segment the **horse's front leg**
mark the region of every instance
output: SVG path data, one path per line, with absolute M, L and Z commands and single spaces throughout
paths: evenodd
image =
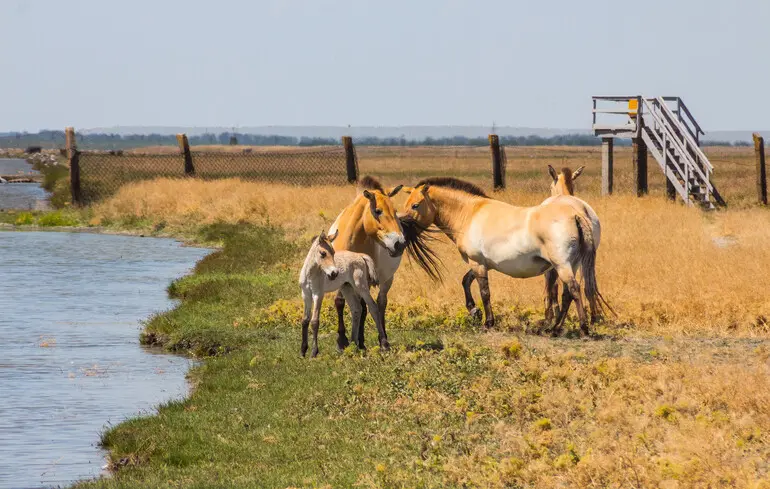
M 319 293 L 318 294 L 314 293 L 312 298 L 313 304 L 312 314 L 310 323 L 313 331 L 313 346 L 311 352 L 311 357 L 314 358 L 318 355 L 319 350 L 318 345 L 318 334 L 320 318 L 320 312 L 322 304 L 323 295 Z
M 346 335 L 346 328 L 344 318 L 345 299 L 340 289 L 335 298 L 335 306 L 338 318 L 338 333 L 337 346 L 339 351 L 341 351 L 349 345 L 349 341 Z M 355 323 L 351 326 L 355 329 Z
M 304 311 L 301 325 L 302 329 L 301 356 L 304 357 L 308 349 L 308 326 L 309 326 L 312 308 L 312 298 L 309 291 L 302 289 L 302 296 L 304 303 Z
M 344 301 L 349 305 L 351 312 L 352 320 L 351 318 L 352 330 L 351 337 L 353 344 L 357 346 L 361 349 L 365 348 L 363 344 L 363 338 L 360 336 L 361 330 L 360 324 L 365 320 L 365 312 L 362 306 L 363 301 L 349 284 L 344 284 L 340 291 L 344 297 Z
M 475 278 L 473 270 L 470 270 L 463 276 L 462 283 L 465 297 L 466 307 L 470 315 L 475 319 L 481 320 L 481 310 L 477 307 L 472 295 L 471 290 L 471 286 Z
M 493 328 L 495 324 L 495 320 L 491 305 L 491 295 L 489 285 L 487 268 L 483 265 L 471 262 L 471 266 L 479 286 L 483 306 L 485 315 L 485 320 L 484 325 L 485 329 Z
M 394 281 L 394 277 L 391 277 L 390 279 L 380 283 L 380 286 L 377 299 L 378 314 L 380 315 L 380 323 L 382 326 L 381 338 L 379 339 L 381 348 L 388 351 L 390 347 L 385 326 L 385 314 L 388 303 L 388 293 Z
M 379 307 L 370 294 L 368 290 L 362 290 L 361 294 L 364 301 L 370 310 L 378 331 L 378 337 L 379 345 L 383 350 L 388 351 L 390 348 L 383 322 L 383 317 L 379 312 Z

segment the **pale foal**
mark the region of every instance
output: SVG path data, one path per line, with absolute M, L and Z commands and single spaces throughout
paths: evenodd
M 319 316 L 324 294 L 340 290 L 351 307 L 354 326 L 358 321 L 363 309 L 360 305 L 362 299 L 371 311 L 377 327 L 381 342 L 387 344 L 384 328 L 377 304 L 370 294 L 370 287 L 378 284 L 374 261 L 367 255 L 350 251 L 335 251 L 331 244 L 337 236 L 337 232 L 328 237 L 323 231 L 313 241 L 299 276 L 299 282 L 304 303 L 304 313 L 302 321 L 302 338 L 301 353 L 304 357 L 308 348 L 308 327 L 312 323 L 313 331 L 313 345 L 311 356 L 315 357 L 318 353 L 318 340 Z M 353 328 L 354 334 L 357 328 Z

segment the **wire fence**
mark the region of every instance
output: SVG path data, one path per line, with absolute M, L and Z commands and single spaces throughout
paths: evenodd
M 76 158 L 70 160 L 78 169 L 71 174 L 77 175 L 78 182 L 73 187 L 73 200 L 80 204 L 89 204 L 113 195 L 119 188 L 128 183 L 157 178 L 179 178 L 192 177 L 204 179 L 238 178 L 242 179 L 285 183 L 299 185 L 342 185 L 357 179 L 358 167 L 355 152 L 342 147 L 324 147 L 318 148 L 255 151 L 250 148 L 233 151 L 211 152 L 181 152 L 170 154 L 144 154 L 113 152 L 77 152 Z

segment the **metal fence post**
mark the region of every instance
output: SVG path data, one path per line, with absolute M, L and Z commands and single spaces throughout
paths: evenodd
M 182 152 L 184 159 L 184 167 L 186 176 L 194 176 L 195 173 L 192 156 L 189 144 L 188 137 L 183 133 L 181 134 L 177 134 L 176 136 L 181 153 Z
M 70 173 L 70 185 L 72 201 L 73 205 L 82 205 L 82 198 L 80 176 L 80 171 L 79 158 L 80 154 L 77 147 L 75 132 L 73 127 L 65 127 L 65 136 L 67 157 L 69 161 Z
M 760 134 L 754 132 L 753 137 L 755 153 L 757 169 L 757 194 L 758 202 L 763 205 L 767 205 L 768 201 L 767 194 L 767 185 L 765 159 L 764 140 Z
M 635 187 L 637 196 L 642 196 L 648 193 L 648 184 L 647 147 L 644 141 L 639 137 L 633 139 L 633 157 L 634 179 Z M 643 123 L 639 119 L 638 124 Z
M 493 172 L 493 186 L 495 190 L 505 189 L 505 182 L 503 177 L 504 173 L 503 166 L 503 159 L 501 153 L 498 134 L 491 134 L 488 136 L 492 158 Z
M 347 179 L 349 183 L 354 183 L 358 181 L 358 168 L 356 158 L 355 149 L 353 143 L 352 137 L 348 136 L 342 136 L 342 143 L 345 151 L 346 159 L 346 165 Z

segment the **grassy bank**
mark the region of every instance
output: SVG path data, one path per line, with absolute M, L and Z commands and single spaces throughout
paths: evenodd
M 182 301 L 176 309 L 149 319 L 142 340 L 207 359 L 189 374 L 195 389 L 187 400 L 162 405 L 157 416 L 129 420 L 102 435 L 115 473 L 113 478 L 82 483 L 76 487 L 580 487 L 768 487 L 767 462 L 770 451 L 770 408 L 769 343 L 763 338 L 699 339 L 618 334 L 616 326 L 608 325 L 599 341 L 554 340 L 523 334 L 520 328 L 483 335 L 461 315 L 449 316 L 420 301 L 395 305 L 388 319 L 394 350 L 386 354 L 373 347 L 365 355 L 349 348 L 342 356 L 334 352 L 333 310 L 328 300 L 322 319 L 321 356 L 316 360 L 300 359 L 295 277 L 302 249 L 275 226 L 215 224 L 201 228 L 199 240 L 221 240 L 223 248 L 202 260 L 191 275 L 173 282 L 168 292 Z M 520 309 L 520 324 L 533 314 Z
M 436 285 L 406 261 L 396 275 L 387 320 L 393 351 L 336 354 L 333 303 L 328 298 L 322 314 L 321 356 L 313 361 L 298 358 L 300 302 L 295 279 L 310 237 L 332 221 L 354 195 L 352 187 L 271 185 L 234 179 L 214 181 L 160 179 L 123 186 L 117 194 L 89 209 L 64 211 L 85 226 L 150 235 L 168 235 L 222 247 L 169 287 L 169 294 L 182 300 L 176 309 L 149 319 L 141 341 L 205 360 L 189 374 L 194 388 L 188 400 L 162 405 L 157 416 L 131 420 L 103 434 L 115 477 L 81 484 L 86 487 L 770 487 L 770 324 L 765 272 L 770 266 L 768 209 L 751 206 L 744 154 L 725 152 L 721 170 L 741 177 L 718 182 L 731 208 L 708 214 L 664 201 L 661 181 L 651 169 L 653 195 L 640 199 L 630 194 L 630 172 L 624 173 L 620 150 L 616 178 L 618 194 L 608 199 L 598 196 L 598 157 L 587 149 L 539 148 L 522 154 L 509 149 L 509 189 L 494 196 L 517 205 L 537 205 L 547 193 L 546 164 L 590 165 L 577 183 L 577 192 L 595 208 L 603 223 L 596 273 L 603 293 L 619 316 L 600 326 L 597 340 L 541 338 L 528 332 L 542 317 L 542 279 L 516 280 L 492 273 L 490 280 L 499 326 L 496 332 L 482 335 L 465 315 L 460 279 L 466 270 L 454 247 L 444 242 L 436 247 L 446 266 L 446 282 Z M 488 158 L 487 150 L 468 154 L 449 148 L 439 155 L 418 149 L 391 155 L 380 149 L 386 183 L 414 183 L 419 171 L 460 174 L 487 186 Z

